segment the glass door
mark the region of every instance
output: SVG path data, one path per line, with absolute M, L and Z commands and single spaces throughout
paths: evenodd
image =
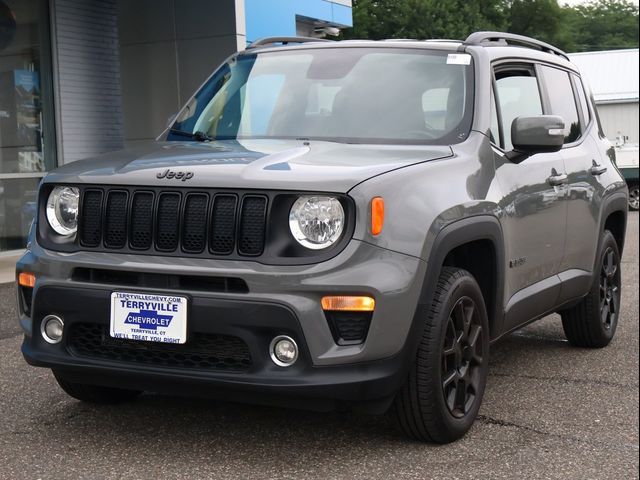
M 56 165 L 54 115 L 53 111 L 52 76 L 48 0 L 0 0 L 0 251 L 21 249 L 25 247 L 27 232 L 35 214 L 37 188 L 42 175 Z

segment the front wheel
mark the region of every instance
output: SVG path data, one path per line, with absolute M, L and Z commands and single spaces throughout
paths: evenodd
M 489 332 L 487 314 L 482 293 L 474 277 L 465 270 L 446 267 L 441 272 L 432 304 L 429 310 L 420 344 L 414 362 L 404 385 L 396 397 L 394 407 L 399 426 L 406 435 L 417 440 L 440 443 L 449 443 L 461 437 L 469 430 L 477 415 L 482 399 L 487 379 L 489 350 Z
M 621 293 L 621 279 L 620 256 L 617 243 L 611 232 L 605 230 L 601 237 L 597 263 L 590 291 L 580 303 L 569 309 L 561 312 L 563 329 L 567 338 L 572 345 L 580 347 L 599 348 L 607 346 L 614 336 L 619 321 Z

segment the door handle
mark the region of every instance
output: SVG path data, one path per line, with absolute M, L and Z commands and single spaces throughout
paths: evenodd
M 553 169 L 552 170 L 551 175 L 547 180 L 550 186 L 558 186 L 569 183 L 568 182 L 568 176 L 565 174 L 558 174 L 558 173 L 555 168 Z
M 602 174 L 606 172 L 607 171 L 607 167 L 602 166 L 598 164 L 597 164 L 595 160 L 592 160 L 592 166 L 589 171 L 592 175 L 597 176 Z

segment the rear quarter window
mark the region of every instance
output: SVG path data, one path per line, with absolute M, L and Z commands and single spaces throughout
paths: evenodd
M 587 98 L 585 93 L 584 86 L 581 80 L 578 76 L 574 75 L 574 79 L 578 96 L 579 103 L 581 108 L 583 120 L 583 132 L 591 121 L 591 115 L 588 106 Z

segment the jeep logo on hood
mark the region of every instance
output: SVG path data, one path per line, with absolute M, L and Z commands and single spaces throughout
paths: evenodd
M 194 177 L 194 173 L 189 171 L 184 172 L 182 171 L 175 172 L 169 169 L 157 174 L 156 177 L 159 179 L 171 179 L 176 178 L 174 179 L 185 181 Z

